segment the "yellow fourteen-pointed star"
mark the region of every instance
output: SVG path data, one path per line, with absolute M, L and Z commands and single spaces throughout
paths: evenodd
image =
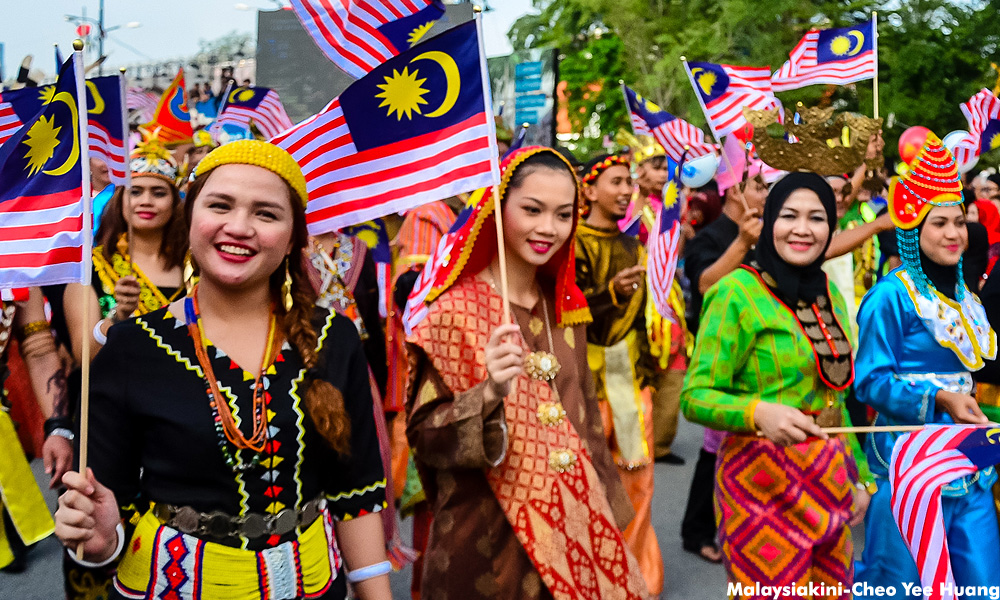
M 28 160 L 29 177 L 35 175 L 53 155 L 56 148 L 60 143 L 58 136 L 61 126 L 54 126 L 55 117 L 50 115 L 47 119 L 44 115 L 28 130 L 24 144 L 30 148 L 25 155 Z
M 434 25 L 434 21 L 430 21 L 415 28 L 409 35 L 407 42 L 412 46 L 414 45 L 426 35 Z
M 379 107 L 388 107 L 388 113 L 390 117 L 395 112 L 398 120 L 402 119 L 404 112 L 408 119 L 412 119 L 412 113 L 422 114 L 420 105 L 428 102 L 422 96 L 429 91 L 421 86 L 427 78 L 417 79 L 418 73 L 416 69 L 410 74 L 408 67 L 404 67 L 402 72 L 393 69 L 393 75 L 384 77 L 386 83 L 376 85 L 384 91 L 375 97 L 384 99 Z

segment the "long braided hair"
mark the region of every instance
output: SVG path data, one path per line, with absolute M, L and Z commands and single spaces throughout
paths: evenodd
M 323 377 L 322 368 L 319 364 L 318 335 L 313 321 L 317 296 L 304 269 L 303 258 L 308 241 L 305 211 L 298 195 L 291 186 L 286 183 L 293 214 L 292 248 L 285 261 L 269 278 L 269 288 L 284 332 L 292 346 L 297 350 L 306 370 L 305 404 L 309 416 L 317 430 L 333 450 L 345 456 L 350 453 L 350 421 L 341 391 Z M 214 170 L 194 180 L 188 190 L 185 205 L 185 215 L 190 229 L 193 204 Z M 286 311 L 281 298 L 281 290 L 285 277 L 285 263 L 292 281 L 291 292 L 293 302 L 291 310 Z

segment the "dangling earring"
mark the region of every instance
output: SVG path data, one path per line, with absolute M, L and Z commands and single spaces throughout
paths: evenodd
M 292 289 L 292 279 L 289 270 L 289 261 L 286 256 L 285 267 L 285 278 L 281 290 L 285 311 L 288 312 L 292 309 L 293 304 Z
M 185 254 L 183 270 L 183 279 L 187 294 L 191 295 L 194 285 L 194 266 L 192 257 L 190 251 Z

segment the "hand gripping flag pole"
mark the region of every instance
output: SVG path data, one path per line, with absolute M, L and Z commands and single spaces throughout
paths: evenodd
M 81 200 L 83 204 L 82 234 L 83 238 L 81 284 L 81 306 L 89 307 L 88 297 L 92 283 L 92 250 L 93 240 L 91 188 L 89 160 L 81 160 L 82 183 Z M 79 454 L 79 472 L 86 476 L 87 472 L 88 452 L 90 365 L 90 339 L 93 332 L 84 326 L 82 335 L 81 388 Z M 87 98 L 84 77 L 83 50 L 84 46 L 83 41 L 78 39 L 73 42 L 74 51 L 73 56 L 79 119 L 79 135 L 81 140 L 88 141 L 88 115 Z M 83 560 L 84 542 L 76 548 L 77 559 Z
M 704 100 L 699 92 L 695 81 L 685 56 L 681 56 L 680 59 L 683 64 L 686 73 L 694 91 L 713 136 L 720 148 L 722 148 L 722 141 L 715 128 L 712 120 L 709 116 Z M 737 183 L 736 189 L 744 211 L 745 213 L 749 213 L 750 209 L 743 192 L 743 190 Z M 733 167 L 724 149 L 721 153 L 722 158 L 730 172 L 734 172 Z

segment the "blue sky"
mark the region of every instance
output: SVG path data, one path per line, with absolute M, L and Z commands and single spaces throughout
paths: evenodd
M 197 52 L 200 40 L 212 40 L 232 31 L 256 32 L 256 8 L 269 10 L 275 7 L 273 0 L 241 0 L 251 10 L 238 10 L 236 0 L 165 0 L 158 2 L 140 2 L 133 0 L 105 0 L 105 27 L 110 27 L 135 22 L 141 23 L 141 27 L 134 29 L 123 28 L 108 34 L 104 52 L 109 55 L 108 65 L 112 67 L 130 64 L 187 57 Z M 71 0 L 13 1 L 4 2 L 4 17 L 0 21 L 0 43 L 4 44 L 3 73 L 5 78 L 13 77 L 24 55 L 34 55 L 34 66 L 50 74 L 53 70 L 53 44 L 59 43 L 65 56 L 69 52 L 75 35 L 75 25 L 64 20 L 65 14 L 80 15 L 86 6 L 86 16 L 97 20 L 99 1 L 95 0 Z M 515 19 L 531 9 L 531 0 L 491 0 L 494 10 L 484 16 L 487 54 L 491 56 L 505 54 L 510 51 L 505 34 Z

